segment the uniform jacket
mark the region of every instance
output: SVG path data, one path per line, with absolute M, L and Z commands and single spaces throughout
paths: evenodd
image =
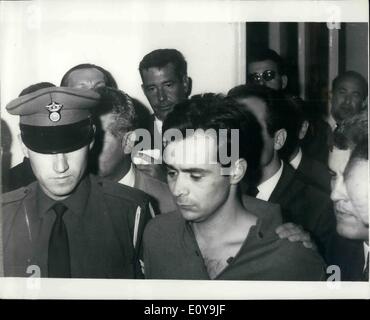
M 256 225 L 251 227 L 246 238 L 239 251 L 228 265 L 215 279 L 220 280 L 288 280 L 292 281 L 321 280 L 325 279 L 323 259 L 314 251 L 306 248 L 299 242 L 290 242 L 286 239 L 280 239 L 275 232 L 276 227 L 282 223 L 279 206 L 252 197 L 244 196 L 244 207 L 250 212 L 258 217 Z M 156 216 L 148 225 L 144 233 L 144 249 L 145 277 L 152 279 L 179 279 L 210 280 L 209 276 L 190 224 L 184 220 L 179 212 Z
M 69 214 L 74 224 L 67 225 L 68 236 L 71 255 L 71 272 L 73 278 L 133 278 L 142 277 L 139 261 L 142 254 L 142 236 L 144 227 L 151 216 L 149 199 L 147 195 L 141 191 L 90 175 L 82 181 L 89 181 L 89 192 L 83 212 L 79 212 L 75 215 Z M 3 195 L 2 200 L 3 225 L 4 269 L 5 276 L 28 276 L 27 267 L 34 265 L 39 266 L 41 273 L 41 277 L 47 277 L 47 262 L 48 240 L 50 236 L 52 222 L 55 217 L 49 214 L 41 215 L 37 212 L 37 198 L 38 182 L 34 182 L 28 186 Z
M 28 185 L 36 180 L 36 178 L 34 175 L 28 158 L 24 157 L 23 162 L 22 162 L 10 169 L 7 173 L 3 173 L 2 189 L 2 193 L 6 193 Z
M 326 250 L 336 232 L 336 222 L 334 213 L 332 203 L 328 195 L 322 191 L 306 183 L 298 177 L 294 169 L 285 163 L 282 174 L 278 182 L 269 199 L 269 202 L 280 204 L 282 210 L 283 222 L 292 222 L 301 226 L 310 233 L 319 248 L 321 254 L 326 255 Z

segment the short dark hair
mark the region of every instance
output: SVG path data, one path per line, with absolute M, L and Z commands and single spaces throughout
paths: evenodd
M 253 50 L 248 60 L 248 66 L 250 63 L 268 60 L 270 60 L 276 63 L 278 71 L 281 75 L 286 74 L 286 70 L 284 61 L 282 57 L 275 51 L 271 49 L 267 48 L 259 48 Z
M 182 53 L 175 49 L 158 49 L 151 52 L 144 56 L 139 65 L 139 71 L 142 78 L 143 74 L 143 71 L 153 67 L 158 68 L 164 68 L 167 64 L 172 63 L 175 68 L 175 72 L 179 79 L 187 75 L 187 63 Z
M 100 108 L 97 108 L 95 116 L 101 116 L 99 115 L 110 113 L 114 115 L 114 119 L 108 129 L 115 137 L 122 137 L 126 132 L 134 130 L 138 128 L 143 128 L 147 129 L 150 121 L 150 112 L 141 104 L 137 102 L 124 92 L 123 91 L 108 87 L 103 87 L 97 89 L 97 90 L 101 96 L 101 104 Z
M 368 160 L 368 140 L 366 139 L 364 139 L 357 144 L 351 154 L 350 159 L 351 162 L 355 160 L 356 159 L 364 160 Z
M 49 82 L 40 82 L 29 86 L 25 88 L 20 92 L 19 97 L 36 91 L 42 89 L 50 87 L 55 87 L 55 85 Z
M 60 86 L 64 87 L 68 86 L 68 82 L 70 74 L 74 71 L 78 70 L 87 69 L 96 69 L 102 73 L 104 77 L 105 81 L 107 87 L 111 87 L 117 89 L 118 87 L 116 82 L 114 78 L 111 73 L 102 67 L 93 64 L 87 63 L 83 63 L 85 64 L 80 64 L 73 67 L 66 72 L 62 78 Z
M 307 117 L 305 114 L 305 108 L 306 108 L 304 100 L 297 96 L 286 94 L 284 94 L 286 105 L 282 110 L 285 115 L 284 123 L 285 123 L 284 127 L 287 132 L 287 137 L 283 147 L 278 151 L 280 158 L 288 162 L 289 162 L 290 158 L 295 150 L 300 146 L 302 142 L 299 137 L 300 131 L 304 122 L 304 121 L 308 121 Z
M 280 91 L 274 90 L 265 86 L 257 85 L 240 85 L 231 89 L 228 93 L 228 97 L 235 100 L 252 97 L 256 97 L 262 100 L 266 105 L 266 112 L 265 119 L 266 123 L 267 131 L 271 137 L 280 129 L 285 128 L 289 124 L 287 119 L 289 116 L 289 111 L 290 109 L 287 105 L 286 100 L 284 94 Z
M 340 123 L 336 127 L 333 134 L 333 138 L 334 146 L 342 150 L 344 150 L 352 148 L 356 145 L 363 141 L 368 141 L 368 110 L 364 108 L 360 113 L 353 116 L 344 120 Z
M 186 137 L 186 129 L 204 129 L 202 130 L 212 129 L 216 130 L 225 129 L 230 133 L 232 129 L 239 129 L 239 157 L 245 159 L 248 164 L 248 168 L 245 178 L 250 179 L 260 173 L 260 161 L 263 145 L 261 131 L 261 127 L 254 115 L 240 106 L 233 100 L 223 96 L 211 93 L 207 93 L 202 95 L 194 95 L 190 99 L 176 105 L 173 111 L 168 115 L 163 124 L 163 132 L 169 129 L 178 129 Z M 228 150 L 231 150 L 231 137 L 229 133 L 227 142 Z
M 347 71 L 339 75 L 333 80 L 332 85 L 332 89 L 334 92 L 341 81 L 347 78 L 352 78 L 357 80 L 360 84 L 362 91 L 364 95 L 363 99 L 365 100 L 365 99 L 368 95 L 368 84 L 364 77 L 359 73 L 354 71 Z

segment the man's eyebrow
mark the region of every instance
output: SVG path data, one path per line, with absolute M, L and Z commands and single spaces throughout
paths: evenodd
M 167 169 L 178 170 L 176 168 L 168 164 L 163 160 L 163 163 L 166 168 Z
M 164 162 L 165 167 L 172 170 L 180 171 L 188 173 L 206 173 L 210 172 L 210 170 L 198 168 L 196 167 L 192 168 L 178 169 Z
M 185 168 L 187 169 L 182 169 L 181 171 L 189 173 L 206 173 L 210 172 L 210 170 L 198 168 Z

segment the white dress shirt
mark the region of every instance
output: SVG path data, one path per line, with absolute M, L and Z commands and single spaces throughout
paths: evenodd
M 157 129 L 160 134 L 162 134 L 163 121 L 162 121 L 156 117 L 154 117 L 154 122 Z
M 132 162 L 129 170 L 123 178 L 119 181 L 117 182 L 119 183 L 127 186 L 134 187 L 135 183 L 135 170 L 132 164 Z
M 294 158 L 290 161 L 290 165 L 296 170 L 300 164 L 302 159 L 302 151 L 300 147 L 298 151 L 298 152 Z
M 363 268 L 363 272 L 364 271 L 368 262 L 367 260 L 369 259 L 369 245 L 364 242 L 363 244 L 364 246 L 364 251 L 365 263 Z
M 279 170 L 271 177 L 259 185 L 257 186 L 258 192 L 256 196 L 257 199 L 268 201 L 278 182 L 282 174 L 283 168 L 283 163 L 282 161 Z

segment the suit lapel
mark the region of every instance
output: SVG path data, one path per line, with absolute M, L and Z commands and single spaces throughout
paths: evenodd
M 294 179 L 294 177 L 295 173 L 293 169 L 289 167 L 290 166 L 285 163 L 284 164 L 282 174 L 278 182 L 269 199 L 268 202 L 280 203 L 282 198 L 287 195 L 289 195 L 290 191 L 292 191 L 289 187 Z

